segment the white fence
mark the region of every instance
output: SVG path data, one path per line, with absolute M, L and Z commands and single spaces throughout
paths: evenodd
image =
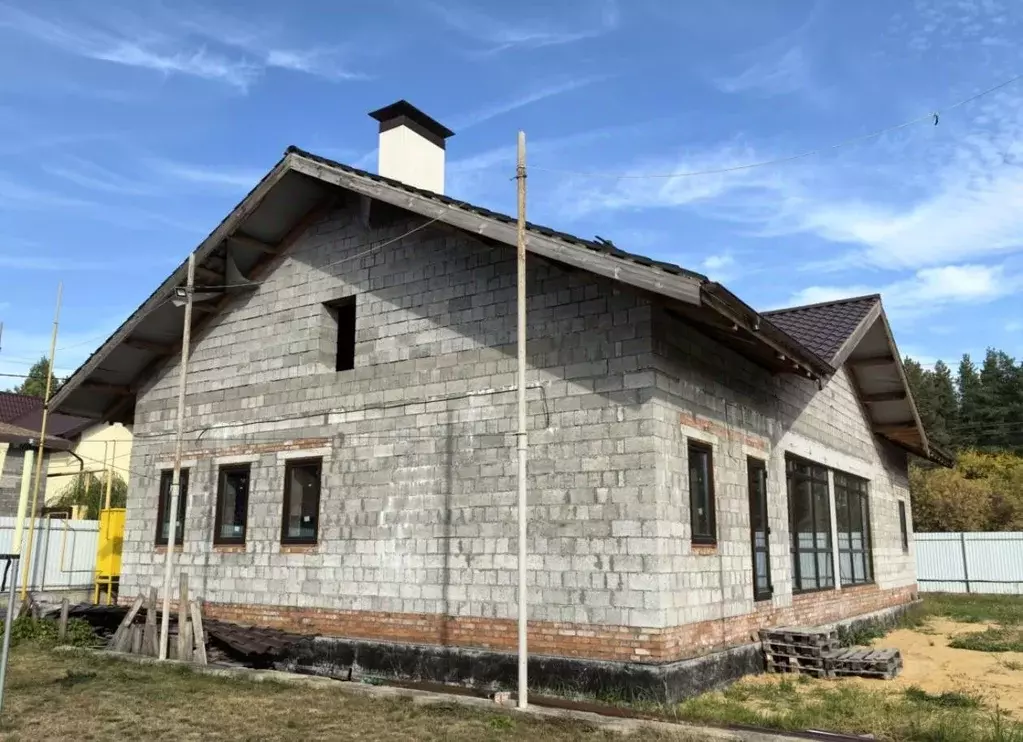
M 1023 594 L 1023 532 L 983 532 L 967 533 L 915 533 L 916 558 L 919 589 L 924 592 L 987 593 Z
M 93 585 L 95 563 L 99 531 L 99 521 L 50 519 L 35 520 L 35 531 L 29 570 L 29 589 L 35 591 L 56 591 L 87 588 Z M 0 517 L 0 553 L 10 553 L 17 519 L 13 517 Z M 21 585 L 22 568 L 19 564 L 17 579 L 19 590 Z M 28 523 L 26 520 L 25 537 L 23 544 L 27 544 Z

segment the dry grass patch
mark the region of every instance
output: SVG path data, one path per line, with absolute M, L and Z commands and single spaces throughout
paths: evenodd
M 82 741 L 139 740 L 301 740 L 305 742 L 324 740 L 411 740 L 457 742 L 482 740 L 548 742 L 601 742 L 620 738 L 618 734 L 573 721 L 531 719 L 496 710 L 491 712 L 458 705 L 415 705 L 408 699 L 379 699 L 343 692 L 339 689 L 206 676 L 179 666 L 140 665 L 89 655 L 57 653 L 27 643 L 12 652 L 0 740 L 72 739 Z M 692 739 L 681 733 L 677 735 L 648 734 L 642 739 L 659 740 Z

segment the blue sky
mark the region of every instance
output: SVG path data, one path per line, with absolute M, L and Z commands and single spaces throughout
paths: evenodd
M 365 113 L 404 97 L 456 131 L 448 147 L 448 194 L 512 213 L 515 133 L 522 127 L 529 140 L 530 219 L 584 236 L 601 235 L 621 247 L 708 273 L 760 309 L 881 290 L 902 350 L 927 362 L 995 346 L 1023 356 L 1023 81 L 942 114 L 938 126 L 926 121 L 835 150 L 828 146 L 939 110 L 1023 72 L 1023 7 L 1011 0 L 923 0 L 913 3 L 741 0 L 724 3 L 605 0 L 437 0 L 192 2 L 0 0 L 0 320 L 4 321 L 0 373 L 22 373 L 47 349 L 57 282 L 65 281 L 57 368 L 72 370 L 139 304 L 292 144 L 358 166 L 375 169 L 375 124 Z M 611 178 L 602 174 L 661 174 L 720 169 L 819 149 L 820 155 L 731 173 L 679 178 Z

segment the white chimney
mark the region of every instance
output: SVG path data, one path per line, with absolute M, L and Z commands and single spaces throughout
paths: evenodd
M 402 100 L 370 113 L 369 115 L 380 122 L 378 171 L 380 175 L 400 181 L 408 185 L 440 194 L 444 194 L 445 166 L 445 140 L 454 133 L 406 101 Z

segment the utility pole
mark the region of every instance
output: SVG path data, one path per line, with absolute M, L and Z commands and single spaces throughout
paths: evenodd
M 527 448 L 526 381 L 526 159 L 525 133 L 519 130 L 517 148 L 517 360 L 518 372 L 518 428 L 517 439 L 518 473 L 518 645 L 518 708 L 526 708 L 528 704 L 527 694 L 528 682 L 527 623 L 528 610 L 527 601 Z
M 166 660 L 168 655 L 168 647 L 171 591 L 172 587 L 173 555 L 175 551 L 175 534 L 179 503 L 185 404 L 186 380 L 190 346 L 191 325 L 195 275 L 195 256 L 193 252 L 188 258 L 187 279 L 185 294 L 182 346 L 179 373 L 177 409 L 177 426 L 172 480 L 169 505 L 167 546 L 165 556 L 164 583 L 163 587 L 164 595 L 160 636 L 159 659 Z
M 29 569 L 32 561 L 34 533 L 37 514 L 40 483 L 43 478 L 43 464 L 45 457 L 45 445 L 48 420 L 50 399 L 54 374 L 54 363 L 62 297 L 62 281 L 58 286 L 56 306 L 52 332 L 49 358 L 39 438 L 35 477 L 33 483 L 31 508 L 28 513 L 29 525 L 27 546 L 25 550 L 25 557 L 22 561 L 22 573 L 21 596 L 22 601 L 26 600 L 29 583 Z M 18 530 L 16 525 L 16 536 Z

